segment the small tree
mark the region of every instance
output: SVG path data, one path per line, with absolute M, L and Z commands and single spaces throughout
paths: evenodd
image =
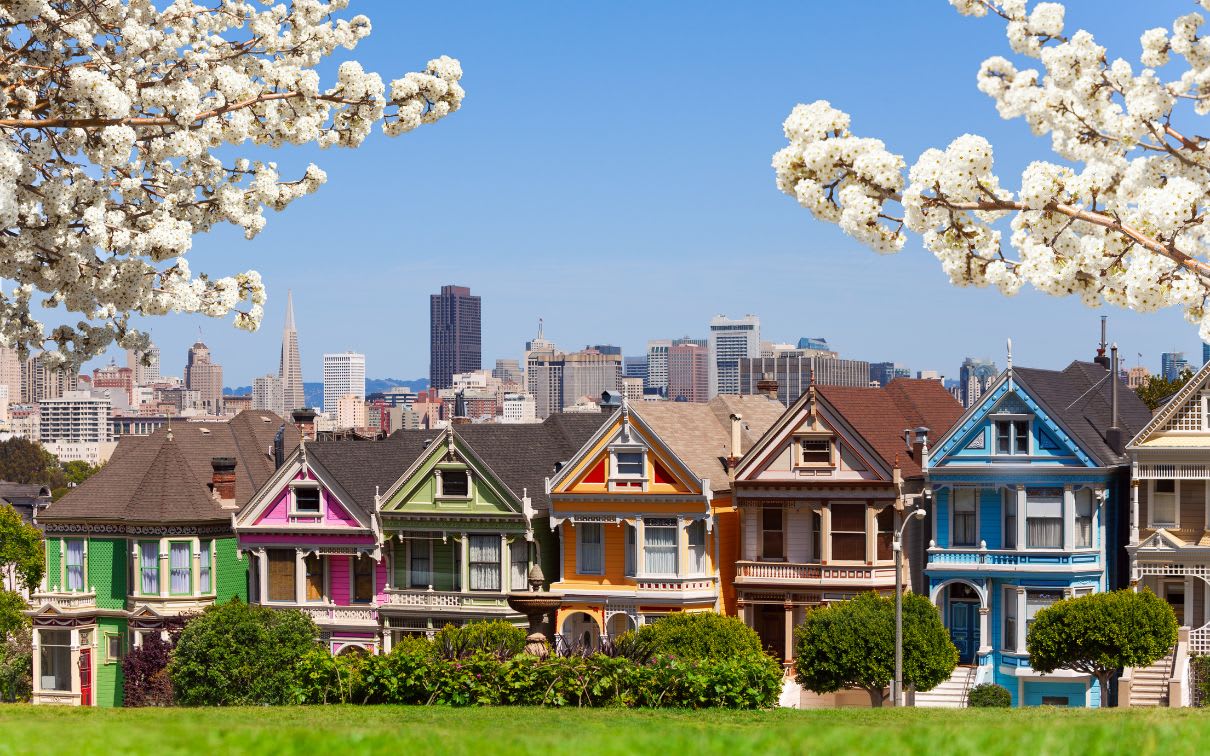
M 1118 668 L 1147 666 L 1169 653 L 1178 638 L 1178 624 L 1174 613 L 1167 603 L 1146 589 L 1137 592 L 1127 589 L 1063 600 L 1037 613 L 1026 639 L 1032 669 L 1045 673 L 1060 669 L 1068 669 L 1094 676 L 1100 682 L 1102 693 L 1107 691 L 1110 678 Z
M 67 479 L 56 457 L 47 451 L 39 444 L 20 437 L 14 437 L 0 442 L 0 480 L 26 484 L 42 484 L 54 488 L 66 487 Z
M 763 650 L 759 636 L 739 619 L 710 612 L 675 612 L 635 630 L 635 639 L 644 645 L 649 644 L 656 654 L 673 656 L 686 659 L 731 658 L 763 655 Z
M 817 693 L 830 693 L 849 688 L 866 689 L 873 707 L 881 707 L 885 690 L 894 677 L 894 646 L 895 624 L 893 599 L 870 591 L 848 601 L 831 604 L 809 611 L 804 622 L 796 631 L 796 663 L 798 683 Z M 932 689 L 950 676 L 957 664 L 958 653 L 941 621 L 939 612 L 925 597 L 908 593 L 903 596 L 903 633 L 904 685 L 923 691 Z
M 1136 393 L 1149 409 L 1154 411 L 1179 390 L 1192 378 L 1193 372 L 1190 368 L 1185 368 L 1175 379 L 1170 380 L 1161 375 L 1152 375 L 1144 382 L 1135 389 Z
M 11 590 L 17 589 L 19 582 L 32 591 L 38 586 L 45 571 L 45 555 L 42 535 L 38 529 L 24 522 L 17 511 L 11 506 L 0 504 L 0 571 L 4 578 L 2 587 Z

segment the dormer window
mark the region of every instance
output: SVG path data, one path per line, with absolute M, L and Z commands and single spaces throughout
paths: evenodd
M 469 477 L 466 470 L 443 470 L 440 478 L 441 484 L 441 495 L 445 497 L 460 497 L 464 498 L 469 496 Z
M 642 452 L 618 452 L 615 456 L 616 465 L 615 470 L 615 477 L 622 478 L 642 478 L 644 471 L 644 456 Z
M 307 515 L 321 515 L 321 495 L 319 486 L 315 482 L 305 481 L 300 481 L 291 486 L 292 504 L 292 510 L 294 514 Z
M 1003 419 L 994 421 L 995 439 L 995 454 L 1000 455 L 1026 455 L 1030 454 L 1029 429 L 1030 423 L 1028 419 Z
M 799 438 L 797 442 L 797 455 L 796 466 L 816 468 L 835 466 L 835 447 L 832 436 L 812 436 Z
M 611 489 L 628 489 L 643 490 L 646 483 L 646 453 L 643 448 L 616 448 L 611 451 L 611 471 L 609 483 Z

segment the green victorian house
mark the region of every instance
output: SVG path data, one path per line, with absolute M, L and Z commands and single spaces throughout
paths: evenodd
M 33 702 L 119 707 L 124 699 L 121 660 L 126 649 L 140 645 L 146 633 L 165 633 L 179 616 L 198 612 L 216 600 L 248 599 L 247 561 L 238 554 L 231 516 L 273 475 L 279 457 L 297 447 L 298 431 L 269 411 L 245 411 L 227 423 L 180 423 L 145 437 L 124 437 L 104 469 L 36 516 L 46 536 L 47 573 L 40 590 L 33 594 Z

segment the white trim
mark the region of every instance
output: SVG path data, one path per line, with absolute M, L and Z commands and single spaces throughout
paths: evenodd
M 288 512 L 290 516 L 323 519 L 325 515 L 325 503 L 323 493 L 323 489 L 318 480 L 309 478 L 291 480 L 288 485 Z M 300 510 L 298 506 L 297 489 L 315 490 L 318 494 L 317 501 L 318 507 L 314 510 Z
M 1173 479 L 1174 490 L 1173 494 L 1174 500 L 1174 521 L 1162 523 L 1154 520 L 1155 506 L 1155 485 L 1156 479 L 1152 479 L 1148 481 L 1147 516 L 1147 528 L 1152 529 L 1162 528 L 1176 530 L 1180 529 L 1181 480 Z
M 1034 455 L 1033 425 L 1034 415 L 1010 413 L 994 413 L 988 413 L 990 427 L 991 445 L 988 456 L 1010 458 L 1029 457 Z M 1010 452 L 1000 452 L 998 448 L 998 429 L 996 425 L 1001 422 L 1010 422 Z M 1016 432 L 1016 423 L 1022 421 L 1026 422 L 1026 447 L 1023 453 L 1019 451 L 1019 439 Z
M 972 548 L 979 546 L 981 529 L 980 513 L 981 493 L 983 489 L 977 486 L 959 486 L 955 485 L 948 490 L 949 505 L 948 509 L 949 519 L 949 548 Z M 954 524 L 957 494 L 960 490 L 973 492 L 974 500 L 974 513 L 975 517 L 974 538 L 971 543 L 956 543 L 954 535 Z
M 576 542 L 576 575 L 584 575 L 603 576 L 605 572 L 605 529 L 602 523 L 581 523 L 574 526 Z M 600 547 L 600 569 L 593 571 L 586 571 L 583 566 L 585 561 L 583 536 L 586 528 L 597 527 L 600 538 L 598 544 L 593 544 Z

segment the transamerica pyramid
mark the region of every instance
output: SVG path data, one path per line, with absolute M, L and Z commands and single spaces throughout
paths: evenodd
M 286 316 L 282 342 L 279 375 L 282 388 L 283 406 L 287 419 L 291 411 L 305 407 L 297 332 L 295 326 L 292 296 L 292 291 L 288 290 Z

